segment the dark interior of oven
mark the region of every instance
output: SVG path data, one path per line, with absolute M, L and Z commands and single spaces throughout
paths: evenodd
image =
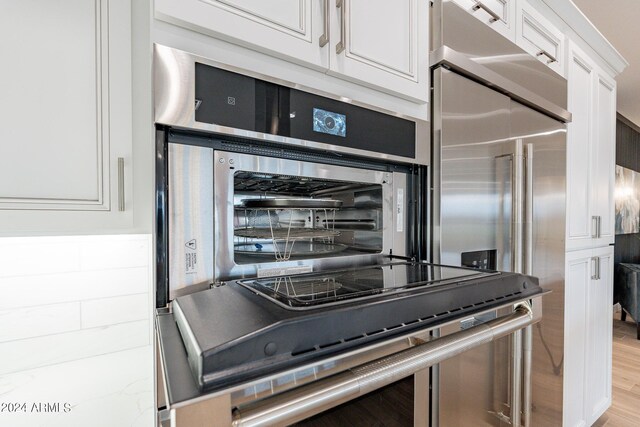
M 270 174 L 244 171 L 237 171 L 234 175 L 234 256 L 237 264 L 351 255 L 366 253 L 378 253 L 382 252 L 383 210 L 383 196 L 382 185 L 378 184 L 351 182 L 332 179 Z

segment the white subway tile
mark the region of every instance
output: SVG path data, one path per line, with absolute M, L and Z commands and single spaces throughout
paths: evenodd
M 41 239 L 30 238 L 21 243 L 19 239 L 12 238 L 10 242 L 0 238 L 0 278 L 76 271 L 80 270 L 80 248 L 77 243 L 64 241 L 49 241 L 45 238 Z
M 74 302 L 36 307 L 6 310 L 0 310 L 0 342 L 29 338 L 72 331 L 80 329 L 80 303 Z
M 114 325 L 59 334 L 8 342 L 0 343 L 0 375 L 84 358 L 149 345 L 151 333 L 151 325 L 149 320 L 144 320 Z
M 81 302 L 81 320 L 82 328 L 89 328 L 145 319 L 150 319 L 150 295 L 147 293 L 143 294 L 131 295 L 121 297 L 107 298 L 85 301 Z
M 91 271 L 23 277 L 0 278 L 0 309 L 7 309 L 65 302 L 143 293 L 151 293 L 153 287 L 151 282 L 150 271 L 148 267 L 133 268 L 97 271 Z
M 81 243 L 81 250 L 80 254 L 82 270 L 99 270 L 117 268 L 125 268 L 147 266 L 151 265 L 152 261 L 152 254 L 150 250 L 150 243 L 148 239 L 140 238 L 135 238 L 131 240 L 121 240 L 103 239 L 95 241 L 89 241 Z
M 154 392 L 153 347 L 149 345 L 143 347 L 95 357 L 0 376 L 0 394 L 3 402 L 51 402 L 68 403 L 72 409 L 68 412 L 52 413 L 0 413 L 0 426 L 50 426 L 55 427 L 78 426 L 135 426 L 146 427 L 154 425 Z

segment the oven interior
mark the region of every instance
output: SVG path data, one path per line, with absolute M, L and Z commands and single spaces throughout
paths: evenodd
M 283 261 L 362 254 L 373 254 L 383 252 L 383 188 L 381 184 L 363 183 L 332 179 L 276 174 L 240 170 L 234 172 L 233 181 L 234 225 L 234 262 L 239 265 L 263 262 Z

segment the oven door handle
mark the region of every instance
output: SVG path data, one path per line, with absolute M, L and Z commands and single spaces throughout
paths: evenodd
M 256 403 L 235 411 L 232 426 L 251 426 L 286 425 L 300 421 L 343 403 L 383 387 L 468 350 L 510 334 L 518 333 L 524 328 L 539 321 L 541 317 L 541 310 L 537 308 L 541 302 L 539 296 L 533 299 L 532 304 L 525 302 L 518 304 L 512 313 L 456 333 L 442 337 L 346 371 L 336 375 L 262 400 Z

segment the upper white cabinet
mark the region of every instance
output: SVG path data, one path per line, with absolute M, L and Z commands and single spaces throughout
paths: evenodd
M 536 58 L 561 75 L 565 76 L 565 54 L 564 50 L 565 42 L 565 35 L 552 24 L 538 11 L 525 0 L 519 0 L 517 6 L 516 43 L 522 48 Z
M 516 31 L 516 9 L 515 0 L 452 0 L 477 18 L 491 27 L 512 41 L 515 41 Z
M 267 2 L 260 0 L 155 0 L 155 13 L 157 18 L 323 71 L 335 76 L 418 102 L 427 102 L 429 96 L 428 75 L 428 13 L 429 5 L 427 0 L 404 0 L 393 2 L 378 0 L 277 0 Z
M 586 54 L 574 44 L 570 42 L 568 60 L 568 108 L 572 115 L 572 121 L 568 126 L 567 161 L 567 250 L 609 245 L 614 242 L 614 211 L 613 192 L 615 181 L 615 114 L 616 84 L 606 73 L 602 72 Z
M 26 0 L 18 2 L 3 2 L 0 18 L 0 50 L 5 66 L 0 67 L 0 115 L 4 118 L 0 132 L 0 224 L 11 224 L 11 228 L 0 227 L 3 233 L 21 229 L 58 230 L 72 225 L 74 229 L 119 228 L 131 225 L 132 165 L 131 49 L 131 0 L 67 0 L 60 2 Z
M 219 38 L 249 47 L 256 48 L 272 55 L 283 57 L 316 68 L 327 69 L 329 62 L 328 52 L 329 46 L 329 15 L 334 11 L 329 8 L 330 0 L 315 1 L 307 0 L 155 0 L 155 13 L 157 18 L 176 24 Z

